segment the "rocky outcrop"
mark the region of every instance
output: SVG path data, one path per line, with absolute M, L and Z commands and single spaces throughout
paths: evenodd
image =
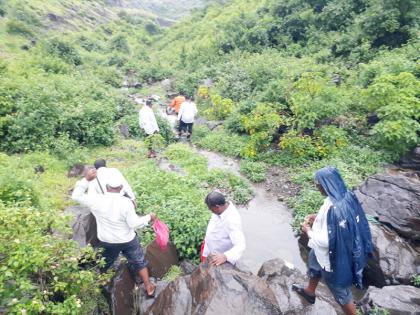
M 68 177 L 79 177 L 83 174 L 86 167 L 86 165 L 84 164 L 78 163 L 76 164 L 75 164 L 71 167 L 70 168 L 68 172 Z
M 416 148 L 406 155 L 400 160 L 399 164 L 401 167 L 411 169 L 416 171 L 420 171 L 420 147 L 418 147 Z
M 364 273 L 364 280 L 366 284 L 381 287 L 387 285 L 406 284 L 410 284 L 410 277 L 420 271 L 420 253 L 407 242 L 396 234 L 397 233 L 386 227 L 378 224 L 370 224 L 371 233 L 374 246 L 373 257 L 369 260 Z
M 388 286 L 381 289 L 370 286 L 365 295 L 359 303 L 363 314 L 369 314 L 370 311 L 376 307 L 387 310 L 390 315 L 420 315 L 420 289 L 412 286 L 398 285 L 400 286 Z
M 259 314 L 263 315 L 298 314 L 341 314 L 328 289 L 321 283 L 319 287 L 317 302 L 313 305 L 306 302 L 295 292 L 291 290 L 291 285 L 296 282 L 303 283 L 307 281 L 306 277 L 293 267 L 288 265 L 280 259 L 276 259 L 264 263 L 257 276 L 251 273 L 242 271 L 230 264 L 226 264 L 217 267 L 206 264 L 200 264 L 191 274 L 180 277 L 167 285 L 148 308 L 141 306 L 142 310 L 141 314 L 196 315 L 212 315 L 227 314 L 232 315 Z M 147 303 L 144 296 L 140 296 L 139 303 Z
M 282 314 L 274 294 L 265 281 L 256 276 L 243 272 L 229 264 L 225 264 L 217 267 L 205 264 L 201 264 L 191 275 L 180 277 L 166 286 L 166 287 L 157 297 L 151 306 L 143 313 L 158 315 L 162 314 L 181 315 L 193 314 L 208 315 L 212 314 L 217 315 L 223 314 L 236 315 L 250 314 L 271 315 Z
M 420 182 L 401 175 L 394 176 L 386 174 L 378 174 L 372 176 L 361 186 L 357 189 L 356 194 L 366 212 L 378 218 L 379 221 L 393 228 L 399 235 L 420 243 Z
M 79 205 L 67 207 L 64 213 L 73 215 L 73 219 L 71 220 L 70 224 L 73 230 L 72 239 L 78 243 L 80 247 L 84 247 L 89 244 L 95 247 L 100 243 L 97 237 L 97 231 L 96 220 L 88 208 Z
M 163 251 L 160 249 L 156 242 L 153 242 L 146 247 L 146 253 L 145 255 L 146 259 L 149 263 L 149 271 L 152 276 L 158 278 L 162 278 L 169 270 L 171 266 L 179 264 L 178 256 L 176 248 L 173 244 L 169 243 L 167 249 Z
M 337 304 L 326 286 L 322 282 L 318 286 L 316 303 L 312 305 L 307 302 L 295 292 L 291 288 L 292 284 L 295 283 L 305 285 L 308 280 L 300 271 L 284 262 L 282 259 L 274 259 L 264 263 L 258 273 L 258 276 L 265 280 L 274 293 L 280 308 L 280 314 L 317 314 L 321 315 L 328 314 L 342 314 Z

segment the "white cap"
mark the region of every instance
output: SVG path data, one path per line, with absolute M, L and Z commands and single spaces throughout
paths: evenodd
M 107 185 L 108 185 L 112 188 L 117 188 L 123 185 L 123 183 L 120 172 L 112 169 L 109 169 L 107 175 Z

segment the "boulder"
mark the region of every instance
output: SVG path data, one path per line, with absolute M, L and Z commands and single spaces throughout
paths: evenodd
M 414 241 L 420 242 L 420 182 L 417 180 L 410 179 L 405 176 L 399 175 L 378 174 L 369 177 L 365 183 L 358 188 L 355 192 L 364 209 L 367 213 L 377 217 L 379 221 L 393 228 L 398 234 Z
M 304 285 L 308 282 L 308 278 L 302 274 L 299 270 L 280 259 L 275 259 L 267 261 L 263 264 L 258 273 L 259 277 L 267 282 L 269 286 L 275 295 L 280 309 L 280 314 L 317 314 L 321 315 L 328 314 L 341 314 L 341 310 L 328 289 L 323 283 L 320 283 L 317 288 L 317 298 L 315 304 L 312 305 L 307 302 L 299 295 L 291 289 L 292 284 L 296 283 Z
M 96 220 L 88 208 L 78 205 L 65 208 L 65 214 L 71 214 L 74 216 L 70 224 L 73 230 L 72 239 L 78 243 L 80 247 L 84 247 L 89 244 L 95 247 L 100 243 L 97 237 L 97 229 Z
M 223 121 L 208 121 L 205 123 L 210 130 L 214 130 L 215 129 L 219 126 L 223 124 Z
M 135 296 L 137 290 L 144 290 L 142 286 L 136 286 L 132 274 L 129 269 L 125 262 L 120 262 L 122 263 L 117 264 L 115 273 L 113 277 L 110 281 L 105 287 L 103 291 L 104 294 L 107 299 L 110 306 L 111 314 L 117 315 L 124 314 L 133 314 L 135 307 Z
M 419 146 L 406 155 L 400 160 L 399 164 L 401 167 L 411 169 L 416 171 L 420 171 L 420 146 Z
M 134 291 L 135 298 L 134 305 L 134 314 L 146 314 L 148 308 L 153 304 L 154 300 L 155 299 L 148 298 L 145 291 L 144 287 L 140 286 L 137 286 Z M 157 296 L 166 288 L 170 281 L 160 280 L 156 282 L 156 287 L 155 296 Z M 168 313 L 163 313 L 166 314 Z
M 171 266 L 179 264 L 178 254 L 174 245 L 169 242 L 167 249 L 163 251 L 160 249 L 156 242 L 153 242 L 147 246 L 145 251 L 145 255 L 146 259 L 149 263 L 149 271 L 151 276 L 158 278 L 162 278 L 169 270 Z
M 77 163 L 78 164 L 74 164 L 69 170 L 68 173 L 68 177 L 77 177 L 82 176 L 85 170 L 86 166 L 85 164 Z
M 369 285 L 373 285 L 379 287 L 392 284 L 410 284 L 410 277 L 415 274 L 420 266 L 420 253 L 407 242 L 399 236 L 396 232 L 385 226 L 374 224 L 370 224 L 374 248 L 373 257 L 369 260 L 364 272 L 364 282 Z
M 360 308 L 363 314 L 370 314 L 371 309 L 379 308 L 387 310 L 390 315 L 420 315 L 420 289 L 412 286 L 400 285 L 398 286 L 388 286 L 383 288 L 369 287 L 369 288 L 359 303 L 360 304 Z
M 123 124 L 119 126 L 119 130 L 121 135 L 125 138 L 129 138 L 130 137 L 129 126 L 127 124 Z
M 158 295 L 153 303 L 143 314 L 151 314 L 158 315 L 162 314 L 181 315 L 193 314 L 208 315 L 217 315 L 224 314 L 235 315 L 254 314 L 265 315 L 263 314 L 272 315 L 281 314 L 280 308 L 274 294 L 265 281 L 256 276 L 245 273 L 229 264 L 225 264 L 221 266 L 210 266 L 205 262 L 189 275 L 180 277 L 168 284 L 162 292 Z

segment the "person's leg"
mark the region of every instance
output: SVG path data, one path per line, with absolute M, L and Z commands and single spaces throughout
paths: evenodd
M 188 123 L 187 126 L 187 138 L 189 139 L 191 137 L 192 131 L 193 123 Z
M 349 287 L 338 287 L 333 284 L 333 273 L 323 271 L 323 277 L 327 286 L 333 295 L 336 301 L 341 307 L 346 315 L 356 315 L 356 307 L 354 303 L 351 291 Z
M 120 252 L 121 252 L 121 248 L 119 248 L 118 244 L 112 244 L 101 242 L 100 247 L 104 249 L 102 255 L 105 259 L 105 266 L 101 268 L 101 272 L 105 272 L 113 265 L 115 261 L 118 257 Z
M 148 295 L 152 295 L 155 290 L 155 286 L 150 280 L 148 271 L 147 266 L 147 262 L 145 259 L 144 254 L 139 242 L 137 234 L 134 239 L 126 245 L 122 252 L 127 259 L 133 270 L 139 275 L 143 282 Z
M 305 289 L 304 287 L 304 291 L 308 294 L 312 296 L 314 296 L 316 295 L 315 292 L 318 285 L 321 279 L 322 278 L 309 278 L 309 281 L 306 287 Z

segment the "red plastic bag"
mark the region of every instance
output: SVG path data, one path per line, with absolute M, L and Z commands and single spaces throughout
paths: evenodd
M 200 252 L 200 261 L 201 263 L 206 261 L 206 258 L 208 258 L 203 256 L 203 255 L 205 244 L 205 240 L 203 240 L 201 245 Z
M 169 239 L 169 230 L 166 224 L 161 221 L 158 219 L 156 219 L 153 224 L 153 229 L 155 233 L 156 239 L 156 241 L 158 245 L 161 250 L 166 250 Z

